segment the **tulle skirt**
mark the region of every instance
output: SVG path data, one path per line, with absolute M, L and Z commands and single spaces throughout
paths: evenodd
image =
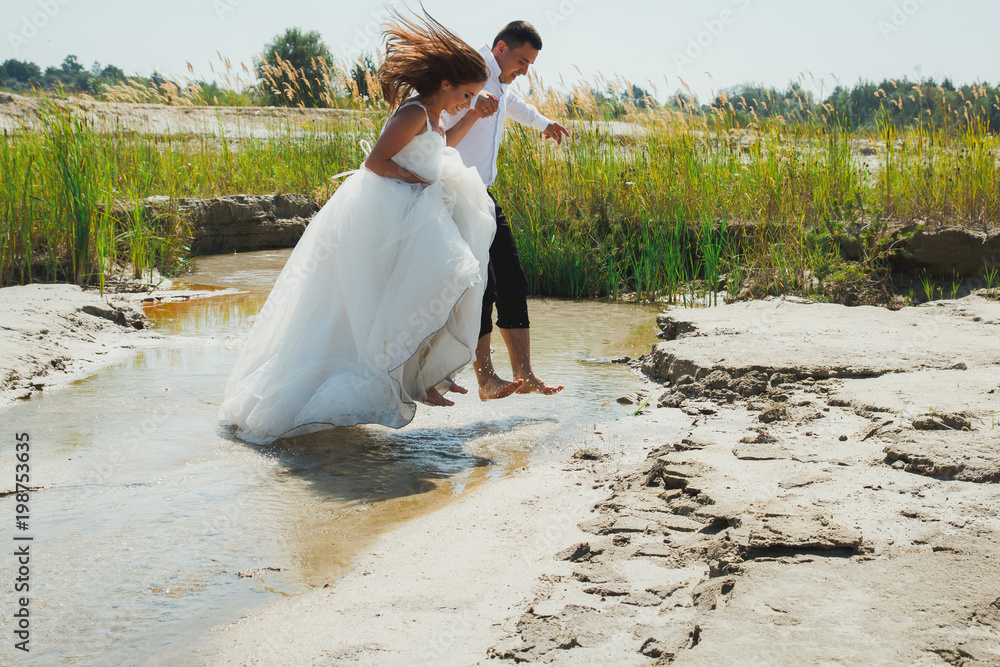
M 489 249 L 495 230 L 494 207 L 476 173 L 458 163 L 444 165 L 441 179 L 425 187 L 379 176 L 363 168 L 351 175 L 315 216 L 294 249 L 259 314 L 228 381 L 219 414 L 222 423 L 235 425 L 238 438 L 257 443 L 327 428 L 369 423 L 401 428 L 412 420 L 418 402 L 432 386 L 447 387 L 451 377 L 473 360 L 478 336 Z

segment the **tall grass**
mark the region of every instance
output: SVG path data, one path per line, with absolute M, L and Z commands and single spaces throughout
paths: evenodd
M 530 100 L 552 118 L 572 117 L 573 136 L 560 147 L 513 123 L 501 148 L 495 191 L 512 221 L 531 289 L 535 294 L 656 298 L 682 303 L 714 301 L 721 290 L 728 299 L 791 292 L 857 302 L 860 293 L 889 274 L 887 232 L 896 224 L 920 222 L 990 225 L 1000 220 L 1000 145 L 983 118 L 962 108 L 948 124 L 879 122 L 873 132 L 850 131 L 831 108 L 809 102 L 794 123 L 779 115 L 761 119 L 747 100 L 722 104 L 707 112 L 680 99 L 675 108 L 638 109 L 628 104 L 611 106 L 582 86 L 556 92 L 532 78 Z M 47 104 L 41 127 L 6 133 L 0 145 L 0 280 L 6 283 L 62 279 L 95 283 L 115 267 L 130 267 L 135 276 L 156 267 L 167 273 L 183 261 L 188 231 L 182 221 L 147 218 L 143 200 L 152 195 L 205 197 L 238 193 L 299 192 L 314 194 L 321 203 L 331 194 L 328 176 L 361 163 L 360 139 L 374 139 L 385 114 L 383 102 L 361 97 L 355 86 L 339 104 L 368 110 L 320 124 L 292 121 L 265 137 L 219 132 L 165 136 L 118 126 L 96 127 L 60 103 Z M 331 71 L 325 84 L 332 90 L 350 88 L 352 82 Z M 839 248 L 849 242 L 861 252 L 859 261 L 844 261 Z
M 886 231 L 904 223 L 995 224 L 1000 218 L 1000 143 L 981 117 L 967 116 L 945 128 L 919 122 L 903 130 L 886 122 L 872 134 L 847 130 L 833 110 L 822 105 L 794 124 L 780 116 L 762 120 L 743 100 L 741 109 L 731 103 L 707 114 L 698 109 L 630 111 L 623 126 L 598 99 L 576 92 L 572 101 L 582 120 L 568 146 L 558 150 L 535 134 L 514 128 L 502 152 L 497 186 L 513 220 L 533 220 L 531 225 L 517 228 L 518 242 L 537 247 L 548 235 L 584 245 L 577 253 L 589 258 L 585 293 L 617 295 L 624 286 L 638 295 L 687 300 L 693 280 L 705 294 L 714 295 L 723 277 L 730 297 L 794 292 L 821 296 L 835 294 L 847 283 L 858 289 L 889 273 Z M 566 252 L 552 244 L 548 250 L 532 250 L 525 268 L 542 278 L 554 268 L 534 258 Z M 577 281 L 537 281 L 542 293 L 572 295 L 578 292 Z M 563 107 L 560 98 L 537 94 L 533 101 L 549 115 L 556 116 Z M 863 257 L 858 264 L 844 261 L 838 248 L 847 240 L 860 245 Z M 858 149 L 873 144 L 879 154 L 866 161 Z M 535 79 L 532 90 L 546 90 Z
M 306 128 L 287 123 L 283 130 L 259 139 L 238 130 L 239 139 L 224 134 L 162 135 L 114 126 L 96 125 L 57 100 L 42 98 L 39 123 L 5 134 L 0 141 L 0 285 L 59 280 L 103 286 L 106 276 L 128 270 L 136 278 L 156 268 L 166 275 L 180 267 L 187 255 L 190 230 L 177 216 L 148 216 L 147 197 L 206 197 L 238 193 L 295 192 L 314 194 L 323 201 L 330 193 L 329 177 L 347 165 L 358 166 L 363 156 L 356 140 L 373 132 L 371 120 L 359 115 L 354 121 Z

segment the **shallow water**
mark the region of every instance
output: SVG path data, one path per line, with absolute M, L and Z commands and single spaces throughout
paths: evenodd
M 532 345 L 536 370 L 546 379 L 567 386 L 555 397 L 521 396 L 484 404 L 470 394 L 448 409 L 420 406 L 415 421 L 401 430 L 368 426 L 334 429 L 257 448 L 228 438 L 217 422 L 218 402 L 244 337 L 290 250 L 204 257 L 178 287 L 237 287 L 247 291 L 149 307 L 146 311 L 165 340 L 66 388 L 2 409 L 7 432 L 1 448 L 13 482 L 13 431 L 30 433 L 32 483 L 45 487 L 31 496 L 30 512 L 32 623 L 30 660 L 13 650 L 7 623 L 0 655 L 4 664 L 200 664 L 212 637 L 208 629 L 234 620 L 259 605 L 336 580 L 378 535 L 548 453 L 582 446 L 591 425 L 629 414 L 614 399 L 633 390 L 636 379 L 626 367 L 608 362 L 613 356 L 644 353 L 655 340 L 654 312 L 646 308 L 595 302 L 531 301 Z M 13 583 L 14 563 L 10 557 L 0 561 L 0 577 Z M 14 497 L 0 498 L 5 517 L 14 515 Z M 476 385 L 470 368 L 459 377 L 470 390 Z M 13 584 L 8 582 L 4 604 L 13 605 Z M 498 367 L 504 368 L 502 350 L 496 346 Z

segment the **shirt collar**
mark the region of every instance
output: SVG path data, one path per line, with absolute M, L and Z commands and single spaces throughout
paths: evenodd
M 492 77 L 498 80 L 501 73 L 500 67 L 495 57 L 492 52 L 492 48 L 487 44 L 485 44 L 478 50 L 484 59 Z

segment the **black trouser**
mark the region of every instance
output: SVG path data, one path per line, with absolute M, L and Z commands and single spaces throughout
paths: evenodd
M 504 329 L 529 328 L 527 306 L 528 282 L 524 272 L 511 228 L 502 210 L 492 193 L 488 192 L 496 207 L 497 232 L 490 248 L 487 286 L 484 294 L 480 338 L 492 331 L 492 314 L 495 302 L 497 312 L 497 326 Z

